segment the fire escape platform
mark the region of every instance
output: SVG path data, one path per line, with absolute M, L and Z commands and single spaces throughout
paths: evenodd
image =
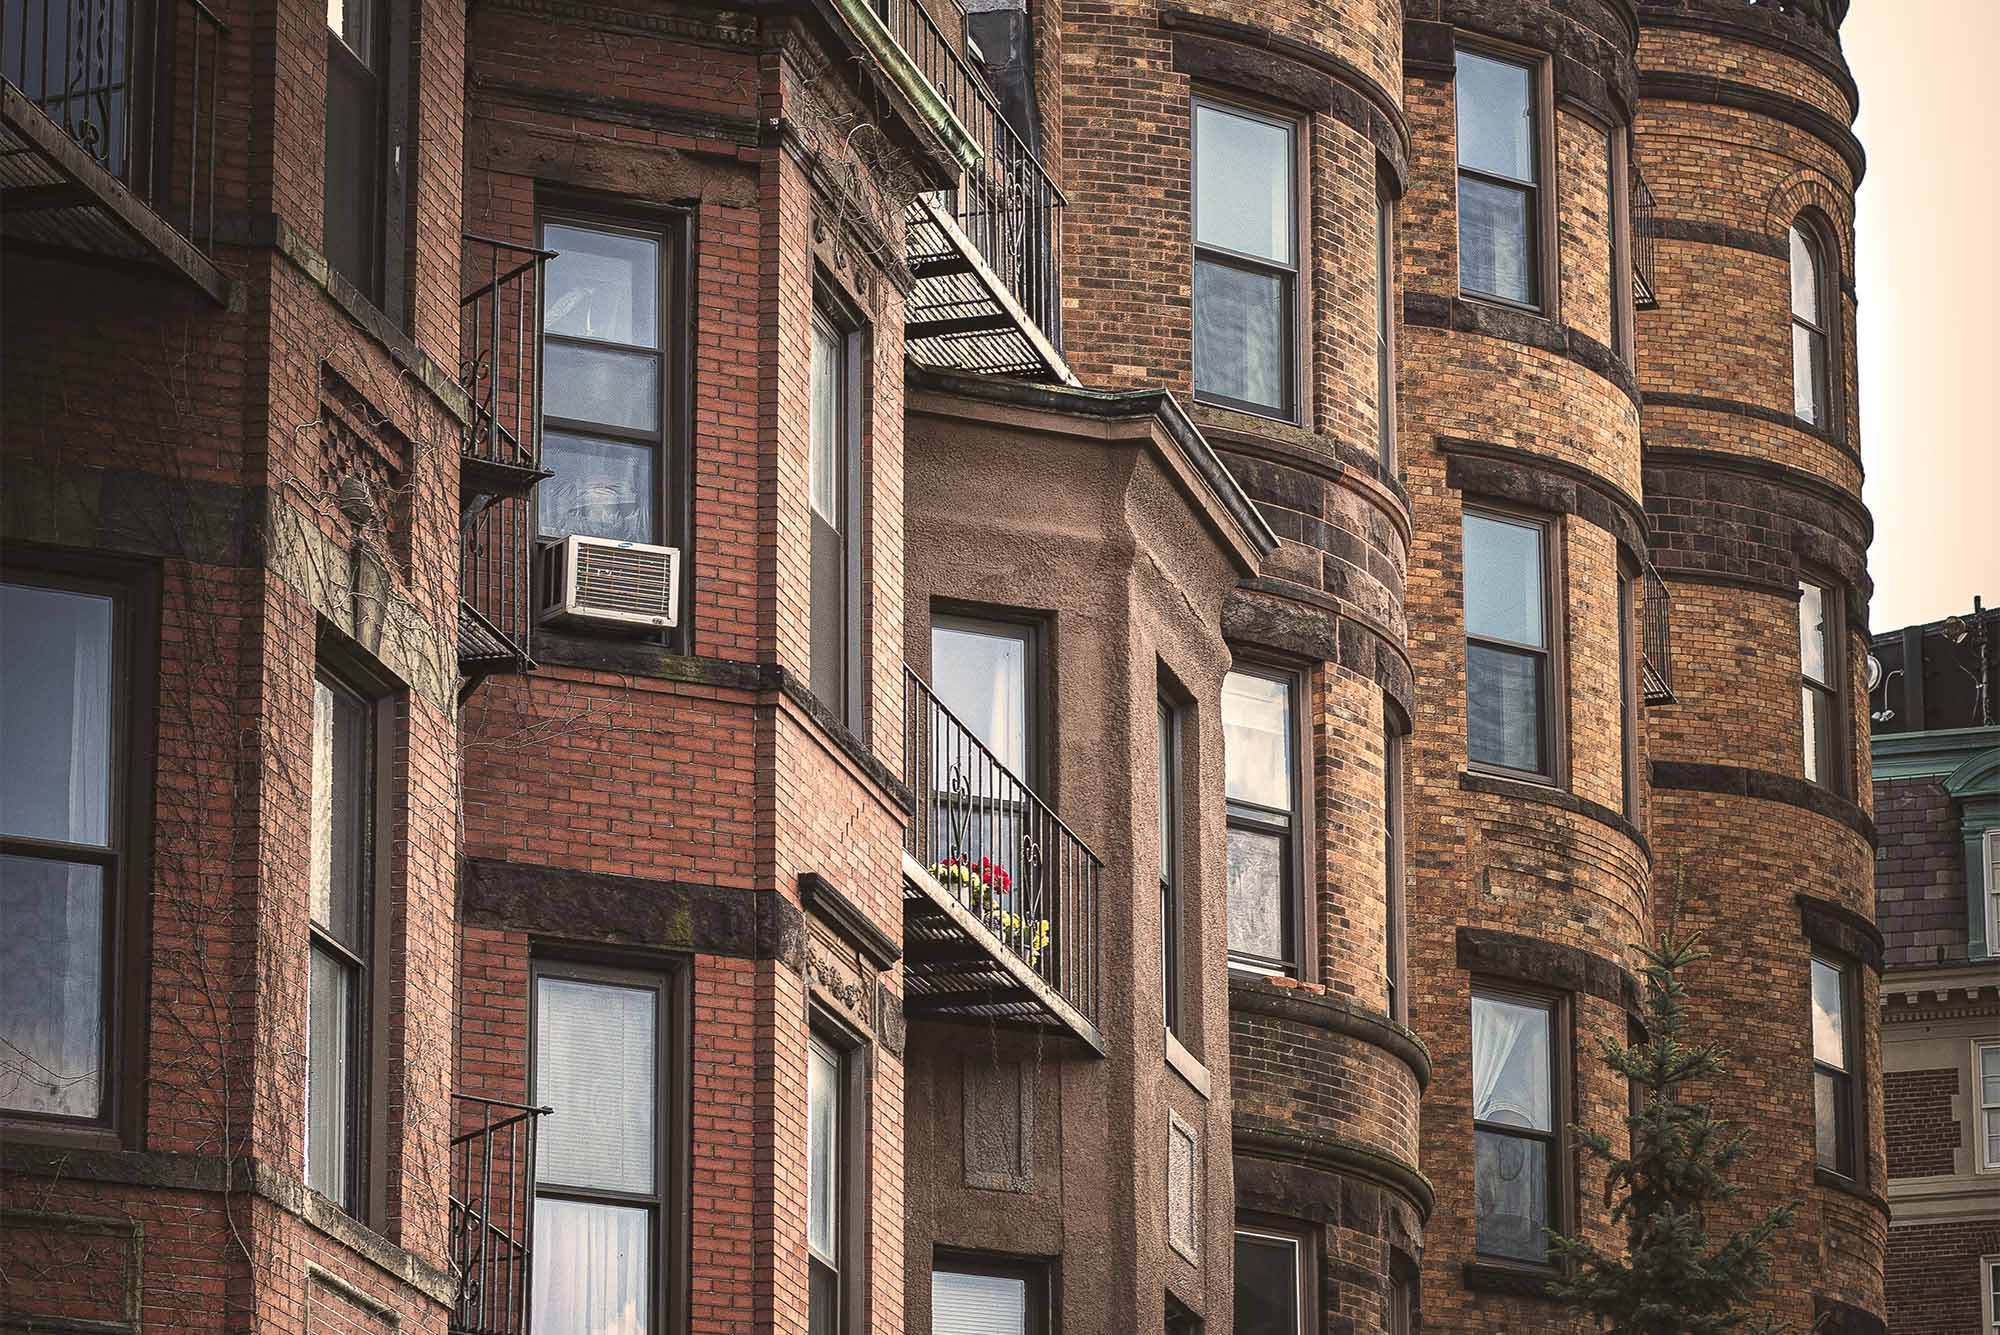
M 907 852 L 903 854 L 905 1015 L 912 1020 L 943 1020 L 1054 1031 L 1075 1037 L 1100 1056 L 1106 1049 L 1097 1027 L 1005 943 L 993 929 L 940 883 L 930 870 Z
M 907 304 L 905 332 L 906 350 L 911 359 L 926 366 L 1076 386 L 1080 384 L 1052 342 L 950 214 L 933 197 L 919 196 L 910 203 L 905 216 L 907 243 L 906 263 L 916 283 Z
M 51 253 L 66 252 L 181 275 L 222 305 L 228 304 L 230 280 L 197 246 L 140 199 L 104 165 L 11 83 L 0 82 L 0 234 L 10 243 Z

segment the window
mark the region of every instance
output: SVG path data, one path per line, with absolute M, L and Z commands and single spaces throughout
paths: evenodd
M 1975 1083 L 1978 1089 L 1978 1127 L 1976 1133 L 1980 1171 L 2000 1170 L 2000 1041 L 1982 1041 L 1974 1044 Z
M 315 682 L 309 888 L 310 948 L 308 991 L 305 1147 L 306 1184 L 351 1213 L 365 1214 L 367 1103 L 370 1093 L 374 900 L 377 834 L 375 820 L 376 706 L 357 692 L 323 673 Z
M 844 1315 L 850 1301 L 846 1283 L 849 1248 L 849 1148 L 851 1109 L 849 1094 L 849 1055 L 816 1030 L 808 1040 L 808 1187 L 809 1335 L 837 1335 L 848 1327 Z
M 859 548 L 856 539 L 860 515 L 858 459 L 859 335 L 821 307 L 813 313 L 809 426 L 810 444 L 811 571 L 810 578 L 811 680 L 813 693 L 847 724 L 857 726 L 860 717 Z
M 1815 426 L 1828 427 L 1831 419 L 1830 366 L 1830 329 L 1834 311 L 1825 277 L 1824 250 L 1813 226 L 1802 218 L 1789 229 L 1794 393 L 1794 413 L 1799 420 Z
M 1375 268 L 1376 272 L 1376 365 L 1378 458 L 1386 476 L 1395 475 L 1396 391 L 1394 356 L 1394 200 L 1388 189 L 1388 181 L 1377 175 Z
M 126 1091 L 116 1087 L 126 951 L 123 938 L 131 844 L 125 774 L 133 743 L 124 685 L 130 678 L 132 595 L 119 585 L 71 578 L 29 576 L 12 560 L 0 592 L 0 755 L 0 924 L 0 1116 L 28 1118 L 56 1127 L 111 1129 L 115 1102 Z
M 1841 781 L 1838 654 L 1840 647 L 1836 594 L 1827 588 L 1807 581 L 1800 584 L 1799 618 L 1804 775 L 1808 780 L 1839 791 L 1845 787 Z
M 1858 1048 L 1853 1016 L 1853 971 L 1843 965 L 1816 956 L 1811 963 L 1811 1005 L 1816 1161 L 1818 1167 L 1851 1179 L 1860 1179 L 1857 1140 L 1859 1084 L 1855 1078 Z
M 946 707 L 1016 776 L 1030 782 L 1036 774 L 1035 672 L 1039 661 L 1033 625 L 954 615 L 933 616 L 931 639 L 933 690 Z
M 1194 381 L 1198 400 L 1292 420 L 1295 416 L 1296 300 L 1298 265 L 1294 174 L 1296 126 L 1293 122 L 1198 98 L 1193 107 L 1195 273 L 1194 278 Z
M 1473 765 L 1540 779 L 1555 778 L 1551 700 L 1553 695 L 1548 560 L 1550 526 L 1540 521 L 1468 511 L 1463 516 L 1463 555 L 1467 649 L 1467 756 Z
M 666 1209 L 668 1179 L 666 1112 L 679 1096 L 668 1080 L 666 990 L 658 975 L 580 965 L 537 964 L 532 977 L 533 1102 L 553 1109 L 537 1133 L 531 1325 L 538 1335 L 637 1335 L 672 1326 L 664 1317 L 660 1257 L 670 1254 L 675 1241 L 663 1236 L 677 1217 Z
M 1385 883 L 1385 964 L 1387 1009 L 1391 1019 L 1407 1024 L 1408 998 L 1405 989 L 1406 970 L 1404 812 L 1405 737 L 1390 725 L 1384 730 L 1383 836 Z
M 1558 1058 L 1558 1003 L 1548 998 L 1475 988 L 1472 998 L 1473 1115 L 1475 1134 L 1476 1249 L 1480 1256 L 1508 1262 L 1542 1265 L 1550 1260 L 1543 1228 L 1561 1226 Z
M 1633 220 L 1629 132 L 1627 127 L 1614 127 L 1608 137 L 1607 196 L 1610 241 L 1609 306 L 1612 350 L 1629 365 L 1634 359 L 1635 294 L 1632 229 Z
M 1298 974 L 1302 967 L 1298 881 L 1298 786 L 1294 715 L 1294 680 L 1291 676 L 1238 671 L 1227 675 L 1222 690 L 1227 812 L 1227 914 L 1230 966 L 1262 973 Z
M 932 1335 L 1044 1335 L 1048 1328 L 1048 1278 L 1044 1265 L 993 1258 L 954 1257 L 934 1262 L 932 1292 Z
M 1179 873 L 1181 830 L 1180 761 L 1181 723 L 1178 705 L 1162 694 L 1157 701 L 1157 746 L 1158 840 L 1161 930 L 1160 945 L 1164 1023 L 1168 1032 L 1177 1034 L 1180 1026 L 1180 930 Z
M 401 0 L 328 0 L 325 129 L 323 152 L 323 247 L 331 268 L 382 310 L 400 318 L 404 302 L 404 221 L 408 190 L 408 91 L 411 42 L 407 9 Z
M 1392 1274 L 1386 1326 L 1388 1335 L 1414 1335 L 1416 1324 L 1418 1278 L 1398 1265 Z
M 2000 1256 L 1989 1256 L 1981 1258 L 1981 1285 L 1985 1324 L 1992 1335 L 2000 1335 Z
M 1233 1329 L 1237 1335 L 1304 1335 L 1306 1271 L 1302 1239 L 1292 1235 L 1241 1229 L 1235 1232 L 1234 1310 Z
M 670 373 L 663 355 L 669 240 L 663 233 L 553 218 L 542 225 L 542 245 L 559 253 L 545 266 L 543 327 L 543 465 L 555 474 L 536 487 L 539 531 L 547 539 L 578 535 L 649 544 L 672 543 L 679 530 L 668 508 L 684 503 L 668 461 Z
M 1638 580 L 1621 564 L 1618 577 L 1616 612 L 1618 619 L 1619 667 L 1619 709 L 1622 809 L 1627 818 L 1637 819 L 1639 801 L 1639 731 L 1637 639 L 1636 629 Z
M 1986 830 L 1982 839 L 1983 859 L 1983 873 L 1987 904 L 1986 932 L 1985 936 L 1986 954 L 1989 958 L 2000 958 L 2000 828 Z
M 1461 47 L 1456 57 L 1460 287 L 1468 294 L 1534 307 L 1541 305 L 1542 277 L 1541 125 L 1538 110 L 1539 71 L 1534 64 Z

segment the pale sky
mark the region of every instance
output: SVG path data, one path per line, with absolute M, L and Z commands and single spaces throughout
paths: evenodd
M 1866 477 L 1864 497 L 1876 520 L 1870 563 L 1876 586 L 1869 627 L 1877 633 L 1970 610 L 1973 595 L 2000 604 L 2000 135 L 1993 115 L 2000 106 L 2000 0 L 1854 0 L 1842 31 L 1843 47 L 1862 94 L 1857 129 L 1869 161 L 1857 204 L 1861 432 Z

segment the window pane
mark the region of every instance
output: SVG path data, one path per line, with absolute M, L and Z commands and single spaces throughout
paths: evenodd
M 546 265 L 544 327 L 547 333 L 658 348 L 659 243 L 652 239 L 551 223 L 544 228 L 544 246 L 560 253 Z
M 1457 51 L 1456 89 L 1459 165 L 1526 182 L 1535 181 L 1532 71 L 1526 66 L 1465 50 Z
M 112 708 L 113 600 L 106 596 L 9 583 L 0 586 L 0 671 L 7 687 L 0 695 L 0 751 L 7 759 L 0 771 L 0 833 L 98 846 L 110 843 L 110 775 Z
M 1194 366 L 1196 391 L 1266 408 L 1280 415 L 1290 409 L 1286 357 L 1288 311 L 1287 284 L 1282 276 L 1198 260 L 1195 267 L 1194 310 Z
M 1789 232 L 1792 314 L 1814 325 L 1821 325 L 1820 312 L 1819 256 L 1817 246 L 1795 225 Z
M 1830 783 L 1832 778 L 1833 714 L 1834 698 L 1830 692 L 1810 685 L 1801 686 L 1802 703 L 1804 762 L 1804 775 L 1808 780 L 1819 783 Z
M 369 708 L 364 701 L 322 679 L 315 682 L 309 901 L 312 921 L 355 955 L 364 954 L 362 906 L 369 870 Z
M 840 482 L 843 426 L 841 407 L 843 340 L 839 332 L 821 318 L 814 319 L 810 396 L 810 500 L 815 511 L 829 524 L 837 528 L 843 526 L 840 511 Z
M 1475 994 L 1472 999 L 1472 1049 L 1475 1119 L 1540 1131 L 1553 1131 L 1552 1012 L 1545 1006 Z
M 1288 266 L 1293 260 L 1292 152 L 1290 127 L 1210 105 L 1195 108 L 1195 202 L 1198 245 L 1220 247 Z
M 824 1259 L 839 1261 L 839 1180 L 841 1097 L 841 1063 L 838 1056 L 816 1040 L 809 1045 L 808 1095 L 809 1113 L 809 1246 Z
M 2000 1110 L 1988 1110 L 1983 1115 L 1985 1167 L 2000 1166 Z
M 815 1258 L 809 1261 L 809 1318 L 808 1335 L 837 1335 L 840 1329 L 839 1310 L 839 1275 Z
M 547 416 L 642 432 L 658 432 L 660 425 L 660 359 L 656 354 L 588 347 L 552 340 L 545 344 L 544 373 L 544 411 Z
M 944 1270 L 933 1271 L 932 1335 L 1028 1335 L 1028 1281 L 1023 1277 L 964 1273 Z
M 535 1103 L 554 1108 L 538 1131 L 538 1180 L 572 1187 L 645 1193 L 654 1190 L 656 1130 L 656 994 L 652 989 L 544 977 L 536 983 Z
M 1468 512 L 1463 517 L 1463 557 L 1466 598 L 1465 614 L 1467 635 L 1541 647 L 1546 645 L 1543 618 L 1543 529 L 1538 525 L 1506 521 Z
M 1173 820 L 1177 803 L 1173 780 L 1174 773 L 1173 754 L 1174 729 L 1171 707 L 1163 700 L 1159 703 L 1157 737 L 1158 747 L 1156 781 L 1160 876 L 1164 883 L 1172 878 L 1176 861 L 1173 848 Z
M 1813 680 L 1824 683 L 1828 678 L 1826 644 L 1825 600 L 1826 592 L 1822 587 L 1809 583 L 1800 583 L 1799 624 L 1802 673 Z
M 0 856 L 0 1035 L 0 1109 L 37 1115 L 92 1118 L 99 1115 L 103 1097 L 105 892 L 101 868 L 35 858 Z
M 974 628 L 960 624 L 938 624 L 932 628 L 932 669 L 936 696 L 1004 765 L 1025 780 L 1028 767 L 1027 684 L 1027 637 L 1024 631 Z
M 1981 1104 L 1987 1106 L 2000 1107 L 2000 1046 L 1988 1046 L 1980 1049 Z
M 541 1197 L 535 1202 L 531 1329 L 538 1335 L 645 1335 L 649 1325 L 651 1222 L 647 1209 Z
M 1830 1072 L 1816 1070 L 1814 1074 L 1816 1163 L 1829 1171 L 1847 1173 L 1846 1078 Z
M 583 535 L 622 541 L 649 543 L 655 541 L 655 450 L 650 446 L 626 444 L 550 431 L 544 437 L 543 465 L 555 473 L 536 487 L 540 532 L 550 536 Z
M 1527 305 L 1535 305 L 1532 193 L 1525 189 L 1460 175 L 1460 282 L 1465 291 L 1493 296 Z
M 329 31 L 336 37 L 361 61 L 372 66 L 374 53 L 373 34 L 373 0 L 327 0 L 327 20 Z
M 1231 827 L 1227 834 L 1227 884 L 1228 942 L 1231 953 L 1271 960 L 1287 959 L 1285 936 L 1286 912 L 1283 878 L 1285 843 L 1283 836 Z
M 1815 1062 L 1843 1071 L 1847 1069 L 1842 971 L 1830 964 L 1815 958 L 1811 967 L 1813 1054 Z
M 1826 398 L 1826 344 L 1823 336 L 1795 322 L 1793 327 L 1795 416 L 1806 423 L 1821 424 Z
M 321 948 L 310 951 L 305 1149 L 307 1186 L 347 1207 L 351 1181 L 350 1154 L 354 1112 L 352 1105 L 353 1075 L 351 1068 L 357 987 L 351 966 Z
M 1251 674 L 1230 673 L 1224 681 L 1221 702 L 1225 742 L 1226 798 L 1288 812 L 1292 809 L 1292 735 L 1289 682 Z
M 1239 1233 L 1235 1237 L 1235 1288 L 1233 1329 L 1237 1335 L 1300 1335 L 1298 1245 L 1289 1240 Z
M 1537 774 L 1544 772 L 1541 711 L 1543 658 L 1531 652 L 1510 650 L 1475 643 L 1467 646 L 1467 754 L 1472 761 Z
M 1481 1130 L 1475 1133 L 1476 1248 L 1480 1254 L 1536 1264 L 1547 1260 L 1547 1242 L 1541 1230 L 1548 1224 L 1548 1149 L 1545 1142 Z

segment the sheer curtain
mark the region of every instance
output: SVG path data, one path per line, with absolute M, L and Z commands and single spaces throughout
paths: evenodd
M 102 628 L 88 623 L 98 621 L 97 617 L 78 625 L 74 638 L 68 796 L 70 838 L 77 842 L 99 844 L 108 843 L 110 662 L 111 646 L 108 603 L 103 607 Z
M 649 1217 L 645 1209 L 543 1197 L 537 1201 L 533 1249 L 532 1328 L 539 1335 L 645 1335 L 649 1325 Z
M 1539 1007 L 1477 997 L 1473 1009 L 1472 1042 L 1474 1081 L 1474 1116 L 1478 1120 L 1549 1130 L 1551 1117 L 1547 1035 L 1548 1013 Z

